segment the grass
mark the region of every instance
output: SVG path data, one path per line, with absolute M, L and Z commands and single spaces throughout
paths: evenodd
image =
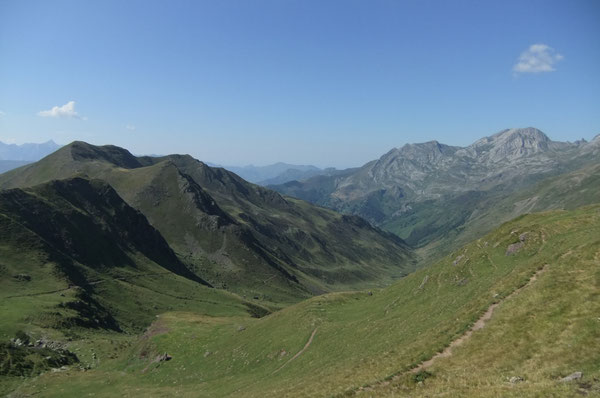
M 212 316 L 188 310 L 162 313 L 146 335 L 138 338 L 118 358 L 105 360 L 91 371 L 83 372 L 75 370 L 45 374 L 23 385 L 16 395 L 35 393 L 50 397 L 111 396 L 240 396 L 257 397 L 354 395 L 363 386 L 373 385 L 374 395 L 405 396 L 539 396 L 570 396 L 582 387 L 575 383 L 557 385 L 557 378 L 579 370 L 584 372 L 584 387 L 595 392 L 600 371 L 598 341 L 600 234 L 600 205 L 568 212 L 560 211 L 520 217 L 444 258 L 432 266 L 409 275 L 388 288 L 370 292 L 334 293 L 310 299 L 259 319 L 242 316 Z M 443 349 L 467 330 L 492 303 L 498 302 L 526 283 L 533 274 L 547 263 L 549 268 L 537 281 L 500 304 L 487 326 L 458 348 L 452 356 L 435 362 L 418 380 L 405 372 Z M 525 245 L 515 255 L 506 255 L 507 246 L 517 242 L 526 233 Z M 316 333 L 310 346 L 297 359 L 280 368 L 305 346 L 315 329 Z M 174 358 L 166 362 L 152 362 L 157 355 L 166 352 Z M 523 376 L 524 383 L 509 384 L 506 377 Z
M 376 391 L 378 396 L 390 396 L 408 394 L 415 397 L 446 396 L 514 397 L 531 396 L 555 397 L 581 395 L 600 395 L 600 370 L 598 341 L 600 341 L 600 235 L 597 230 L 583 227 L 590 222 L 581 218 L 570 223 L 562 223 L 565 213 L 561 212 L 548 217 L 557 221 L 549 225 L 548 234 L 561 236 L 558 242 L 554 240 L 548 242 L 562 247 L 562 253 L 549 259 L 547 269 L 535 284 L 504 303 L 496 310 L 492 319 L 484 329 L 474 334 L 472 339 L 455 351 L 452 357 L 440 359 L 430 370 L 436 375 L 416 389 L 404 380 Z M 583 379 L 570 383 L 557 383 L 557 380 L 577 371 L 583 371 Z M 597 220 L 598 208 L 588 210 L 587 214 Z M 508 382 L 514 375 L 524 380 L 515 384 Z

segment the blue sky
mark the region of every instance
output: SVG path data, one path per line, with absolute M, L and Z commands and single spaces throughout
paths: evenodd
M 117 144 L 139 154 L 189 153 L 203 160 L 227 165 L 264 164 L 282 161 L 323 166 L 347 167 L 361 165 L 404 143 L 432 140 L 463 146 L 505 128 L 536 126 L 556 140 L 589 139 L 600 132 L 600 1 L 376 1 L 285 0 L 269 1 L 55 1 L 0 0 L 0 141 L 21 143 L 54 140 L 62 144 L 78 139 L 97 144 Z

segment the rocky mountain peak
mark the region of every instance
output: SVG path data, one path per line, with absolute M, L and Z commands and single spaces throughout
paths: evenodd
M 454 148 L 434 140 L 422 143 L 406 144 L 399 148 L 395 148 L 381 158 L 400 158 L 413 160 L 430 161 L 434 161 L 438 159 L 454 153 Z
M 544 152 L 550 149 L 549 145 L 552 141 L 544 133 L 537 129 L 532 127 L 520 128 L 507 129 L 488 137 L 482 138 L 467 148 L 472 154 L 483 160 L 494 162 L 512 160 L 530 155 L 535 153 Z

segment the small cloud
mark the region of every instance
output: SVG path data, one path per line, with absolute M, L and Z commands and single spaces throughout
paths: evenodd
M 55 106 L 51 108 L 53 109 L 38 112 L 38 115 L 42 117 L 52 117 L 57 118 L 61 117 L 74 118 L 84 120 L 88 119 L 85 117 L 81 117 L 75 110 L 75 101 L 70 101 L 62 106 Z
M 558 53 L 553 48 L 543 44 L 533 44 L 519 56 L 518 62 L 513 67 L 513 71 L 515 74 L 522 73 L 531 73 L 550 72 L 555 71 L 554 65 L 565 57 Z
M 5 112 L 1 111 L 0 112 L 0 118 L 4 117 L 6 115 Z
M 131 124 L 127 124 L 125 127 L 127 130 L 132 131 L 136 130 L 136 126 Z

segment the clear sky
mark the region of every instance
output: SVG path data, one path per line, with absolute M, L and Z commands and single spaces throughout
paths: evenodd
M 53 140 L 63 144 L 78 139 L 97 144 L 117 144 L 139 154 L 189 153 L 200 159 L 226 165 L 265 164 L 281 161 L 322 166 L 350 167 L 360 165 L 399 145 L 435 139 L 448 144 L 465 145 L 505 128 L 536 126 L 556 140 L 589 139 L 600 132 L 600 0 L 491 1 L 291 0 L 148 1 L 59 1 L 0 0 L 0 141 L 20 143 Z

